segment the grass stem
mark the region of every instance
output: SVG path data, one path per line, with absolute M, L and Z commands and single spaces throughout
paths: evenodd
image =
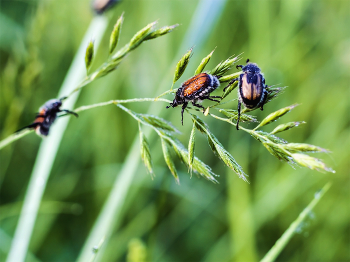
M 289 227 L 275 244 L 264 257 L 261 261 L 262 262 L 270 262 L 274 261 L 284 248 L 295 233 L 298 227 L 302 224 L 305 219 L 328 190 L 330 188 L 331 184 L 329 181 L 321 190 L 315 193 L 314 198 L 306 208 L 300 213 L 298 217 Z
M 7 258 L 7 262 L 21 262 L 25 260 L 37 215 L 38 211 L 45 188 L 62 138 L 69 121 L 69 117 L 67 117 L 56 123 L 55 128 L 53 128 L 50 136 L 43 140 L 40 146 L 27 190 L 25 196 L 23 205 L 12 243 L 9 254 Z M 86 73 L 86 69 L 84 63 L 85 51 L 87 44 L 90 40 L 93 34 L 95 37 L 95 47 L 97 48 L 102 38 L 108 23 L 106 18 L 101 16 L 96 16 L 92 21 L 88 29 L 76 55 L 59 92 L 58 97 L 62 97 L 77 86 Z M 75 94 L 65 101 L 65 106 L 69 108 L 73 107 L 76 100 L 80 92 L 76 92 Z M 25 131 L 23 135 L 28 134 Z

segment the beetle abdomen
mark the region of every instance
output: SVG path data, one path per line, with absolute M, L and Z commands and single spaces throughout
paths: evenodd
M 240 91 L 240 95 L 242 99 L 242 101 L 245 105 L 246 107 L 251 109 L 257 107 L 262 99 L 263 93 L 263 87 L 262 78 L 261 74 L 256 74 L 248 75 L 250 74 L 246 74 L 242 76 L 242 85 Z
M 202 73 L 200 74 L 195 76 L 184 82 L 182 86 L 183 88 L 183 94 L 185 97 L 190 96 L 198 91 L 203 87 L 206 87 L 210 85 L 211 80 L 208 74 L 204 73 Z

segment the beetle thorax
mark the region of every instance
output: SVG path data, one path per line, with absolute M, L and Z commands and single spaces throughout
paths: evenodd
M 260 73 L 261 70 L 260 69 L 256 63 L 248 63 L 247 65 L 242 68 L 243 72 L 247 73 L 248 74 L 256 74 Z

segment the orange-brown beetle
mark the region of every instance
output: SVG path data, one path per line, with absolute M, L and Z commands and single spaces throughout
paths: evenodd
M 171 104 L 165 108 L 175 107 L 182 104 L 181 118 L 181 122 L 183 126 L 183 113 L 189 102 L 194 106 L 204 109 L 202 105 L 196 103 L 205 99 L 217 102 L 220 102 L 212 98 L 222 98 L 219 96 L 210 96 L 210 93 L 214 91 L 220 84 L 217 76 L 205 73 L 201 73 L 191 78 L 182 84 L 180 88 L 177 90 L 175 98 Z

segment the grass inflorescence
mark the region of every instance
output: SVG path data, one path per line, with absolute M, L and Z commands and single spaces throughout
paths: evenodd
M 190 113 L 193 123 L 187 150 L 184 145 L 174 137 L 179 131 L 169 122 L 157 116 L 137 113 L 128 109 L 120 104 L 135 102 L 170 102 L 170 100 L 161 98 L 162 96 L 175 93 L 172 87 L 185 71 L 193 53 L 193 47 L 182 56 L 176 66 L 171 89 L 155 98 L 138 98 L 123 100 L 113 100 L 105 102 L 76 108 L 75 113 L 98 107 L 114 104 L 132 116 L 139 122 L 141 157 L 149 173 L 154 176 L 150 147 L 146 137 L 142 131 L 142 125 L 149 125 L 160 137 L 165 162 L 175 179 L 179 183 L 178 175 L 171 151 L 175 151 L 179 158 L 187 165 L 189 172 L 196 172 L 210 180 L 215 182 L 214 174 L 211 169 L 195 156 L 195 131 L 197 130 L 206 135 L 211 151 L 242 179 L 248 183 L 247 176 L 235 159 L 224 147 L 212 132 L 204 121 L 189 111 L 200 111 L 196 108 L 188 107 L 185 111 Z M 269 133 L 257 130 L 277 120 L 295 108 L 296 104 L 278 110 L 268 115 L 253 129 L 240 128 L 262 144 L 270 153 L 278 159 L 293 165 L 298 165 L 319 171 L 335 172 L 334 170 L 326 166 L 321 160 L 305 154 L 315 152 L 328 152 L 328 150 L 312 145 L 301 143 L 290 143 L 276 136 L 276 134 L 296 127 L 305 122 L 291 122 L 279 125 Z M 81 88 L 95 79 L 113 71 L 127 53 L 133 50 L 144 41 L 164 35 L 174 29 L 177 25 L 165 27 L 157 30 L 153 29 L 157 22 L 153 22 L 142 29 L 133 36 L 129 43 L 118 51 L 105 63 L 93 73 L 89 75 L 77 89 Z M 210 116 L 217 120 L 224 121 L 234 126 L 238 118 L 238 110 L 218 108 L 220 104 L 229 103 L 223 101 L 237 86 L 237 80 L 222 93 L 221 101 L 207 108 L 204 112 L 204 116 Z M 209 74 L 216 75 L 221 83 L 229 82 L 238 77 L 242 71 L 225 75 L 239 58 L 238 56 L 232 56 L 216 65 L 213 69 L 208 71 Z M 123 14 L 118 20 L 111 35 L 110 46 L 110 53 L 114 50 L 118 42 L 120 30 L 123 22 Z M 268 87 L 267 103 L 273 100 L 283 91 L 285 87 Z M 203 58 L 194 74 L 202 73 L 213 54 L 214 49 L 210 54 Z M 93 55 L 93 41 L 87 47 L 86 58 L 86 68 L 89 69 Z M 252 110 L 242 109 L 241 122 L 257 122 L 257 117 L 243 113 Z M 225 116 L 223 118 L 210 112 L 211 107 Z M 9 140 L 1 141 L 0 145 L 4 146 Z M 18 139 L 17 135 L 12 139 Z

